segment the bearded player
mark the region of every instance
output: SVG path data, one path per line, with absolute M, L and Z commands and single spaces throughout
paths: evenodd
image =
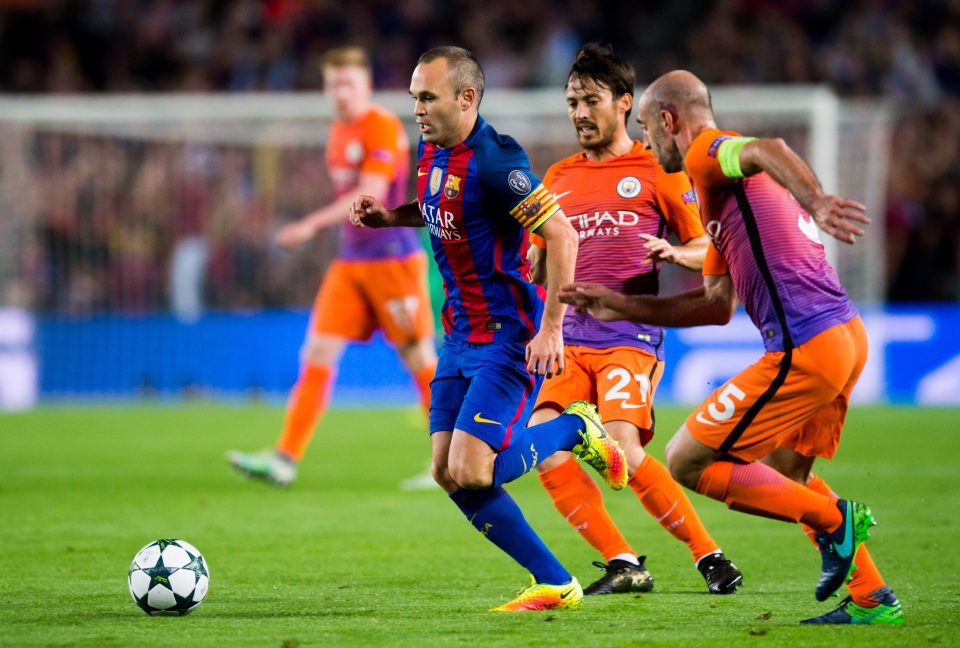
M 903 624 L 902 606 L 879 572 L 864 544 L 875 521 L 868 506 L 837 496 L 823 479 L 810 472 L 817 457 L 832 458 L 837 450 L 851 394 L 867 360 L 867 337 L 862 321 L 825 256 L 817 226 L 845 243 L 853 243 L 869 219 L 860 203 L 824 192 L 810 168 L 782 140 L 751 138 L 717 128 L 707 87 L 692 73 L 680 70 L 663 75 L 648 87 L 639 103 L 638 117 L 646 129 L 653 152 L 666 171 L 686 169 L 698 194 L 702 218 L 711 240 L 705 260 L 703 287 L 672 297 L 627 296 L 596 284 L 575 284 L 561 288 L 561 299 L 605 321 L 623 320 L 668 326 L 726 324 L 739 300 L 761 335 L 766 351 L 758 361 L 726 382 L 692 413 L 667 445 L 669 471 L 680 483 L 741 512 L 801 524 L 820 550 L 822 567 L 814 598 L 824 602 L 848 580 L 850 595 L 837 609 L 802 622 L 820 624 Z
M 635 78 L 632 66 L 607 48 L 593 42 L 580 48 L 567 79 L 566 94 L 569 116 L 583 151 L 554 164 L 543 178 L 581 238 L 576 265 L 576 281 L 592 281 L 629 294 L 657 294 L 659 262 L 669 262 L 693 271 L 701 269 L 707 243 L 692 189 L 685 173 L 664 173 L 644 143 L 630 139 L 626 125 L 632 109 Z M 572 399 L 596 402 L 607 432 L 616 438 L 626 455 L 630 486 L 648 513 L 668 532 L 687 545 L 712 594 L 735 593 L 743 578 L 707 532 L 682 487 L 671 478 L 665 466 L 644 451 L 654 432 L 653 398 L 664 367 L 662 328 L 629 322 L 606 323 L 570 309 L 564 317 L 565 371 L 542 386 L 530 424 L 553 420 Z M 642 557 L 634 551 L 610 517 L 597 484 L 567 452 L 557 453 L 538 465 L 539 477 L 561 515 L 605 558 L 603 577 L 584 589 L 585 594 L 648 592 L 654 583 Z M 535 269 L 543 268 L 547 250 L 539 246 L 530 248 Z M 673 247 L 665 238 L 672 231 L 682 243 Z

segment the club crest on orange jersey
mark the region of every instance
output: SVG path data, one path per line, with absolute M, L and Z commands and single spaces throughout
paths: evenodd
M 620 180 L 617 186 L 617 193 L 624 198 L 634 198 L 640 193 L 642 186 L 638 178 L 631 176 L 626 176 Z
M 431 172 L 429 183 L 429 191 L 430 195 L 436 194 L 440 188 L 443 175 L 443 170 L 438 167 L 434 167 Z
M 448 173 L 446 182 L 444 185 L 443 194 L 446 199 L 451 200 L 457 198 L 460 192 L 460 187 L 462 178 L 456 175 Z

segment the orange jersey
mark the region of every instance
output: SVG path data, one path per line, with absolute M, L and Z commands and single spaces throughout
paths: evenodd
M 626 294 L 657 294 L 659 266 L 645 259 L 647 252 L 640 234 L 649 234 L 662 239 L 672 232 L 684 243 L 704 233 L 692 186 L 683 172 L 669 174 L 664 172 L 650 151 L 636 141 L 631 150 L 622 156 L 600 162 L 589 160 L 584 152 L 573 155 L 551 166 L 544 178 L 544 183 L 554 195 L 580 238 L 575 277 L 577 282 L 596 282 Z M 626 345 L 644 349 L 662 358 L 661 350 L 663 331 L 658 327 L 625 322 L 599 322 L 590 316 L 568 309 L 564 322 L 564 339 L 567 344 L 604 348 Z M 533 243 L 543 246 L 542 238 L 534 236 Z
M 689 147 L 684 162 L 698 194 L 702 216 L 711 239 L 703 269 L 705 275 L 730 275 L 739 300 L 761 334 L 766 351 L 782 351 L 801 344 L 832 327 L 849 321 L 858 314 L 856 308 L 846 294 L 834 270 L 827 261 L 817 225 L 786 189 L 765 173 L 738 179 L 727 177 L 720 166 L 719 158 L 724 142 L 738 136 L 737 132 L 708 129 L 698 134 Z
M 405 201 L 410 162 L 409 141 L 400 121 L 395 115 L 383 108 L 373 106 L 363 117 L 351 122 L 333 122 L 327 149 L 327 164 L 337 198 L 355 189 L 361 173 L 382 175 L 390 184 L 384 203 L 390 207 Z M 404 256 L 422 249 L 415 230 L 408 228 L 358 229 L 346 222 L 343 228 L 340 257 L 348 259 L 373 259 Z

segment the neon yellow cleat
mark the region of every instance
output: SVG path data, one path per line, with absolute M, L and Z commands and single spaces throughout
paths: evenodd
M 565 584 L 560 585 L 538 584 L 531 575 L 531 584 L 519 592 L 516 598 L 500 606 L 491 609 L 490 611 L 509 612 L 540 611 L 562 609 L 575 609 L 581 606 L 583 595 L 582 589 L 576 578 Z
M 626 458 L 617 441 L 608 435 L 605 430 L 595 406 L 585 401 L 574 401 L 563 412 L 578 416 L 584 421 L 584 429 L 579 431 L 584 443 L 575 445 L 571 451 L 597 471 L 608 485 L 615 490 L 620 490 L 626 486 L 628 479 Z

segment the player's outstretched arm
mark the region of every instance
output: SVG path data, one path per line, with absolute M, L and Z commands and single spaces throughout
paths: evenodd
M 626 320 L 658 326 L 671 327 L 687 327 L 716 324 L 723 325 L 729 321 L 736 306 L 736 295 L 729 275 L 706 275 L 703 287 L 668 297 L 644 296 L 629 296 L 614 291 L 599 284 L 583 283 L 568 284 L 560 288 L 559 300 L 573 306 L 579 312 L 585 312 L 602 321 Z
M 864 230 L 858 224 L 870 224 L 870 219 L 866 214 L 865 206 L 855 201 L 841 197 L 824 193 L 818 180 L 810 168 L 781 138 L 771 139 L 755 139 L 743 144 L 733 162 L 738 162 L 742 175 L 747 176 L 764 171 L 790 192 L 824 232 L 845 243 L 853 244 L 858 236 L 864 236 Z M 738 142 L 731 142 L 732 146 L 736 146 Z
M 558 300 L 558 292 L 559 286 L 573 281 L 578 247 L 578 236 L 562 210 L 558 210 L 536 229 L 536 233 L 545 240 L 549 252 L 546 256 L 547 293 L 544 310 L 539 331 L 527 346 L 527 367 L 530 372 L 544 375 L 548 378 L 563 371 L 564 365 L 562 322 L 567 306 Z
M 424 227 L 425 223 L 416 200 L 389 210 L 375 197 L 368 195 L 359 195 L 351 204 L 349 210 L 349 220 L 357 228 L 369 227 L 373 228 L 390 227 Z
M 354 197 L 357 193 L 372 196 L 379 200 L 383 200 L 386 196 L 389 188 L 389 180 L 382 175 L 373 173 L 361 173 L 357 185 L 354 189 L 327 205 L 311 213 L 296 221 L 286 224 L 278 230 L 275 239 L 280 246 L 289 249 L 295 249 L 313 237 L 319 230 L 329 226 L 341 223 L 349 217 L 349 211 L 354 201 Z
M 706 236 L 695 237 L 679 245 L 672 245 L 667 239 L 654 236 L 649 234 L 642 233 L 638 235 L 647 242 L 643 245 L 648 252 L 645 260 L 671 263 L 692 271 L 698 271 L 702 270 L 707 247 L 709 242 Z

